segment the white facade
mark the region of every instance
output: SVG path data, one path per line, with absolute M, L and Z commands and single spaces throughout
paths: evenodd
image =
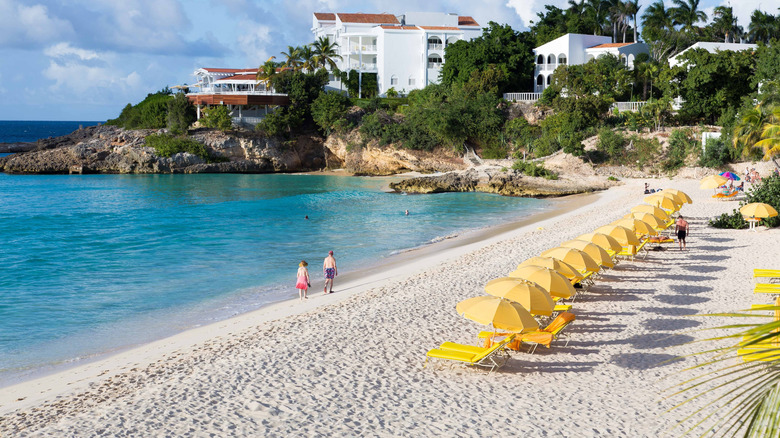
M 611 37 L 579 34 L 567 34 L 534 49 L 536 67 L 534 75 L 534 92 L 541 93 L 551 82 L 551 77 L 555 69 L 561 65 L 581 65 L 591 60 L 607 54 L 612 54 L 621 60 L 629 69 L 633 69 L 636 56 L 640 53 L 649 53 L 647 45 L 641 42 L 635 43 L 611 43 Z
M 444 51 L 447 45 L 459 40 L 470 40 L 482 34 L 482 28 L 470 17 L 444 13 L 415 12 L 402 15 L 380 14 L 314 13 L 312 30 L 315 38 L 328 37 L 338 45 L 337 52 L 343 59 L 336 59 L 339 70 L 347 72 L 353 69 L 361 73 L 376 73 L 380 95 L 384 95 L 390 87 L 403 95 L 415 89 L 420 89 L 429 84 L 439 82 L 439 74 L 444 61 Z M 342 89 L 342 84 L 333 75 L 327 88 Z
M 732 51 L 755 50 L 758 46 L 754 44 L 728 43 L 716 42 L 697 42 L 690 47 L 675 55 L 669 58 L 668 61 L 670 67 L 676 67 L 684 62 L 679 57 L 688 50 L 697 49 L 702 49 L 706 50 L 710 53 L 715 53 L 718 51 Z

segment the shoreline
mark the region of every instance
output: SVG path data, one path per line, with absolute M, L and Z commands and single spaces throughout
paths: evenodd
M 325 298 L 328 302 L 318 302 L 315 308 L 339 302 L 355 294 L 384 283 L 391 276 L 387 272 L 403 275 L 408 274 L 405 270 L 413 265 L 415 271 L 428 268 L 442 261 L 440 252 L 452 252 L 468 246 L 479 245 L 499 239 L 504 235 L 559 216 L 580 208 L 600 193 L 596 192 L 548 199 L 554 205 L 545 211 L 537 212 L 524 219 L 467 230 L 451 237 L 445 236 L 434 242 L 427 242 L 415 247 L 403 249 L 382 259 L 339 276 L 334 294 L 326 297 L 317 292 L 325 282 L 320 279 L 312 282 L 310 290 L 310 300 L 301 304 L 309 304 L 315 296 Z M 50 379 L 67 380 L 70 373 L 76 376 L 78 381 L 91 380 L 107 375 L 102 369 L 107 367 L 101 364 L 106 363 L 115 368 L 129 357 L 140 353 L 141 357 L 148 357 L 147 349 L 187 347 L 190 343 L 177 338 L 188 338 L 191 331 L 208 330 L 218 326 L 220 331 L 227 325 L 233 325 L 232 320 L 259 316 L 264 321 L 257 313 L 275 313 L 284 308 L 286 313 L 277 317 L 282 318 L 311 310 L 311 304 L 304 309 L 295 308 L 298 298 L 291 298 L 272 302 L 250 311 L 209 323 L 196 323 L 186 329 L 147 343 L 125 346 L 83 358 L 72 359 L 72 363 L 40 366 L 33 370 L 24 370 L 12 373 L 0 385 L 0 415 L 7 413 L 11 398 L 25 398 L 28 402 L 36 399 L 25 393 L 22 387 L 28 385 L 40 386 L 37 382 L 42 381 L 44 387 Z M 370 274 L 380 268 L 383 274 Z M 133 363 L 135 367 L 144 365 L 142 362 Z M 68 382 L 67 386 L 72 386 L 73 382 Z M 119 366 L 124 370 L 128 366 Z M 164 355 L 173 351 L 165 351 Z M 101 370 L 97 376 L 97 368 Z
M 512 436 L 520 427 L 530 436 L 624 436 L 655 437 L 673 434 L 674 424 L 715 398 L 711 396 L 691 401 L 689 408 L 664 412 L 681 401 L 669 400 L 669 388 L 692 375 L 683 371 L 702 360 L 693 354 L 710 346 L 691 342 L 713 335 L 702 329 L 726 323 L 724 317 L 693 318 L 688 315 L 734 311 L 770 301 L 770 297 L 752 295 L 752 268 L 769 268 L 780 256 L 776 243 L 780 229 L 724 230 L 708 228 L 706 220 L 737 205 L 735 201 L 716 201 L 693 180 L 638 179 L 585 199 L 573 210 L 457 247 L 439 251 L 406 269 L 394 266 L 349 283 L 336 283 L 338 293 L 295 305 L 282 303 L 267 310 L 189 331 L 186 337 L 174 337 L 87 370 L 80 375 L 60 376 L 68 382 L 36 381 L 16 390 L 17 400 L 6 390 L 2 393 L 0 433 L 66 436 L 132 433 L 140 435 L 221 435 L 462 436 L 477 436 L 489 429 L 492 434 Z M 623 261 L 596 280 L 596 284 L 573 303 L 577 319 L 569 330 L 570 342 L 512 355 L 505 367 L 491 375 L 456 364 L 430 363 L 424 368 L 426 351 L 445 341 L 473 344 L 476 332 L 485 328 L 462 318 L 454 310 L 457 301 L 479 295 L 488 280 L 504 275 L 527 258 L 623 216 L 631 206 L 641 204 L 644 181 L 656 188 L 679 188 L 695 199 L 681 211 L 692 225 L 687 251 L 680 251 L 674 243 L 635 261 Z

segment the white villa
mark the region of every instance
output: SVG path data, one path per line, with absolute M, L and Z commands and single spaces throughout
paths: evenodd
M 754 50 L 758 48 L 757 44 L 728 43 L 718 42 L 698 42 L 668 59 L 669 66 L 674 67 L 680 65 L 683 61 L 680 59 L 681 55 L 689 50 L 698 49 L 702 49 L 706 50 L 710 53 L 715 53 L 719 51 L 733 51 Z
M 482 29 L 472 17 L 446 13 L 415 12 L 401 15 L 352 13 L 313 13 L 312 30 L 315 38 L 328 37 L 338 45 L 337 53 L 343 58 L 335 59 L 341 71 L 356 70 L 359 74 L 376 72 L 380 96 L 392 88 L 403 95 L 415 89 L 420 89 L 431 83 L 438 83 L 440 70 L 445 60 L 444 50 L 447 45 L 460 40 L 470 40 L 481 35 Z M 345 88 L 333 74 L 327 88 L 336 90 Z
M 579 65 L 606 54 L 611 54 L 619 58 L 629 69 L 633 69 L 635 57 L 641 53 L 649 53 L 647 44 L 641 42 L 633 43 L 611 43 L 611 37 L 579 34 L 566 34 L 533 50 L 536 59 L 534 92 L 541 93 L 551 82 L 551 77 L 555 69 L 560 65 Z

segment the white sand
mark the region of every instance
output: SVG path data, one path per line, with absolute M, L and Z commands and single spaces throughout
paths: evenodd
M 511 272 L 521 261 L 622 216 L 633 206 L 641 203 L 644 180 L 634 180 L 593 197 L 592 203 L 567 214 L 488 239 L 449 249 L 405 265 L 398 265 L 350 283 L 336 283 L 338 293 L 326 297 L 316 293 L 307 303 L 287 302 L 177 336 L 79 368 L 0 390 L 0 436 L 437 436 L 661 436 L 690 410 L 663 412 L 675 403 L 662 397 L 662 391 L 680 380 L 679 372 L 699 359 L 671 362 L 663 361 L 706 348 L 700 344 L 679 345 L 711 334 L 696 329 L 724 323 L 720 318 L 692 318 L 684 315 L 745 309 L 753 303 L 770 303 L 770 296 L 752 296 L 752 267 L 780 267 L 779 230 L 739 231 L 707 228 L 705 219 L 737 207 L 736 201 L 715 201 L 692 180 L 649 180 L 652 187 L 678 187 L 695 199 L 681 211 L 692 224 L 688 252 L 667 244 L 667 251 L 652 251 L 645 261 L 623 262 L 600 278 L 585 296 L 574 303 L 577 320 L 571 327 L 571 343 L 538 349 L 536 354 L 518 353 L 496 374 L 439 362 L 423 370 L 425 352 L 446 340 L 472 344 L 481 326 L 459 317 L 454 310 L 457 301 L 481 294 L 485 282 Z

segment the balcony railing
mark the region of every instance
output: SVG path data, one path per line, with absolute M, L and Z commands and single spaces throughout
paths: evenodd
M 439 50 L 439 51 L 443 49 L 443 44 L 428 43 L 428 50 Z
M 525 92 L 521 93 L 505 93 L 503 96 L 505 100 L 512 102 L 535 102 L 541 97 L 541 93 Z
M 614 102 L 612 105 L 612 109 L 622 112 L 626 111 L 637 112 L 648 102 Z
M 442 67 L 443 63 L 437 62 L 428 62 L 428 66 L 427 64 L 428 69 L 439 69 Z
M 215 89 L 207 89 L 209 88 L 197 91 L 193 91 L 187 94 L 203 94 L 234 95 L 260 95 L 283 96 L 287 95 L 283 93 L 278 93 L 271 91 L 261 90 L 230 91 Z
M 354 45 L 350 45 L 350 51 L 353 52 L 376 52 L 377 50 L 377 45 L 360 45 L 352 44 Z
M 352 69 L 364 71 L 376 71 L 377 69 L 377 64 L 375 63 L 350 63 L 349 68 Z

